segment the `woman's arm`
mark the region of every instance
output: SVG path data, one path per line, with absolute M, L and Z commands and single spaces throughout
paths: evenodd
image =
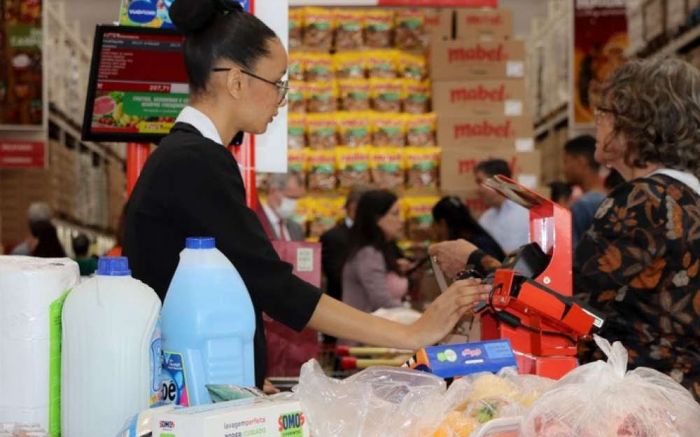
M 453 278 L 461 271 L 463 271 L 469 261 L 478 262 L 479 266 L 484 270 L 489 271 L 499 268 L 501 264 L 498 260 L 482 252 L 473 244 L 465 240 L 456 240 L 439 243 L 430 246 L 429 253 L 448 277 Z M 470 260 L 473 255 L 476 259 Z

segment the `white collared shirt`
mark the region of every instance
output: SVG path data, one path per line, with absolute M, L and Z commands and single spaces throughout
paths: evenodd
M 176 120 L 176 122 L 183 122 L 191 125 L 196 129 L 206 138 L 219 144 L 224 145 L 219 133 L 211 119 L 202 112 L 195 108 L 190 106 L 186 106 L 181 111 Z
M 289 232 L 288 228 L 284 222 L 264 200 L 261 204 L 262 207 L 277 239 L 283 239 L 287 241 L 292 241 Z M 284 238 L 280 238 L 280 223 L 284 224 L 283 225 Z

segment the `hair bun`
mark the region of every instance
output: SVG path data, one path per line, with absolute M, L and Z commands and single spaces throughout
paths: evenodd
M 186 34 L 190 34 L 195 33 L 205 28 L 215 17 L 221 10 L 222 2 L 215 0 L 177 0 L 169 7 L 169 13 L 171 20 L 177 29 Z M 231 3 L 238 3 L 233 0 L 227 0 Z

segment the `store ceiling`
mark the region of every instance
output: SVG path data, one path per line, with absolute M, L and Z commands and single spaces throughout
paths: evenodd
M 66 11 L 73 19 L 78 21 L 81 34 L 86 38 L 91 38 L 93 34 L 95 25 L 107 23 L 117 20 L 120 3 L 120 0 L 93 0 L 89 1 L 81 0 L 64 0 L 66 4 Z M 516 35 L 525 37 L 529 31 L 532 18 L 546 15 L 547 0 L 500 0 L 500 6 L 512 9 L 514 13 L 514 23 Z M 262 0 L 265 1 L 277 1 L 275 0 Z

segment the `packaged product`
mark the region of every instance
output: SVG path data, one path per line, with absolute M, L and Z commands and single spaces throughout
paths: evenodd
M 378 188 L 391 190 L 395 190 L 402 187 L 404 182 L 404 172 L 403 149 L 399 148 L 381 147 L 383 148 L 372 148 L 370 154 L 370 162 L 372 181 Z
M 418 197 L 407 197 L 402 199 L 407 222 L 407 237 L 412 240 L 416 241 L 429 240 L 432 236 L 432 208 L 440 199 L 436 196 L 422 196 Z
M 424 81 L 404 80 L 404 95 L 403 108 L 405 113 L 420 114 L 425 113 L 429 111 L 431 91 L 430 82 Z
M 389 79 L 398 77 L 398 66 L 399 52 L 392 50 L 373 50 L 365 52 L 365 63 L 369 78 L 382 78 Z
M 365 46 L 372 48 L 387 48 L 391 47 L 391 39 L 393 27 L 393 12 L 385 9 L 376 8 L 364 10 L 364 26 Z
M 422 10 L 418 9 L 401 9 L 396 11 L 395 24 L 395 46 L 404 50 L 413 50 L 422 48 L 425 35 L 425 18 Z
M 304 53 L 303 57 L 304 61 L 304 67 L 306 82 L 312 82 L 317 81 L 321 82 L 330 81 L 334 79 L 333 63 L 331 55 L 327 53 Z
M 331 9 L 312 7 L 306 7 L 304 10 L 304 31 L 303 35 L 304 45 L 309 48 L 329 51 L 332 45 L 333 27 L 333 15 Z
M 305 53 L 296 51 L 289 54 L 288 63 L 288 77 L 290 81 L 293 80 L 304 81 L 305 57 Z
M 437 188 L 438 172 L 438 165 L 440 157 L 440 149 L 435 147 L 407 147 L 404 154 L 405 160 L 405 166 L 407 175 L 406 180 L 406 187 L 409 189 L 433 189 Z
M 335 51 L 354 50 L 362 47 L 363 43 L 362 27 L 363 23 L 362 12 L 358 10 L 345 8 L 338 8 L 333 10 L 335 21 Z
M 334 55 L 333 56 L 334 67 L 336 78 L 341 79 L 363 79 L 366 75 L 366 55 L 362 52 L 341 52 Z
M 341 101 L 341 108 L 346 111 L 366 111 L 370 109 L 370 84 L 368 80 L 364 79 L 343 79 L 338 81 L 339 94 Z
M 356 185 L 368 185 L 370 181 L 369 160 L 370 159 L 369 148 L 361 147 L 357 148 L 340 147 L 336 148 L 337 158 L 337 166 L 339 186 L 342 189 L 349 189 Z
M 287 99 L 288 111 L 291 113 L 295 112 L 300 113 L 306 112 L 307 87 L 305 82 L 301 81 L 292 80 L 289 84 L 289 91 L 287 95 Z
M 290 8 L 288 14 L 289 25 L 288 34 L 289 47 L 292 49 L 301 47 L 303 43 L 303 38 L 302 40 L 303 32 L 303 9 L 299 8 Z
M 404 114 L 398 113 L 374 113 L 372 117 L 372 127 L 373 137 L 372 144 L 377 147 L 401 147 L 405 145 L 405 119 Z
M 339 112 L 334 114 L 338 123 L 338 129 L 341 145 L 349 147 L 358 147 L 365 146 L 371 143 L 371 113 L 367 112 Z
M 408 53 L 404 52 L 400 52 L 397 58 L 398 69 L 401 76 L 407 79 L 420 80 L 427 76 L 427 65 L 425 56 Z
M 302 186 L 306 187 L 306 171 L 307 167 L 306 163 L 307 159 L 308 149 L 292 149 L 288 150 L 288 154 L 287 158 L 288 162 L 288 168 L 289 172 L 299 175 L 302 181 Z
M 379 112 L 401 112 L 404 85 L 402 79 L 370 79 L 370 95 L 372 99 L 372 103 L 373 109 Z
M 340 197 L 315 197 L 312 202 L 309 229 L 309 236 L 312 238 L 317 238 L 330 229 L 343 217 L 343 212 L 344 198 Z
M 406 126 L 406 137 L 408 146 L 423 147 L 431 147 L 436 145 L 436 131 L 437 115 L 434 113 L 429 113 L 425 114 L 405 114 Z
M 309 150 L 307 156 L 308 180 L 308 189 L 313 192 L 331 192 L 335 190 L 337 181 L 336 176 L 336 154 L 334 150 Z
M 332 149 L 338 145 L 337 136 L 337 122 L 334 113 L 314 113 L 306 115 L 306 128 L 309 147 L 316 150 L 323 149 Z
M 287 126 L 288 128 L 288 149 L 303 149 L 306 145 L 306 137 L 305 114 L 301 113 L 289 113 Z
M 307 98 L 307 110 L 311 113 L 325 113 L 337 111 L 337 89 L 335 81 L 331 81 L 329 82 L 310 82 L 306 84 Z
M 307 225 L 313 216 L 313 199 L 309 197 L 305 197 L 298 200 L 296 205 L 296 209 L 294 213 L 290 219 L 294 221 L 302 227 L 306 234 Z

